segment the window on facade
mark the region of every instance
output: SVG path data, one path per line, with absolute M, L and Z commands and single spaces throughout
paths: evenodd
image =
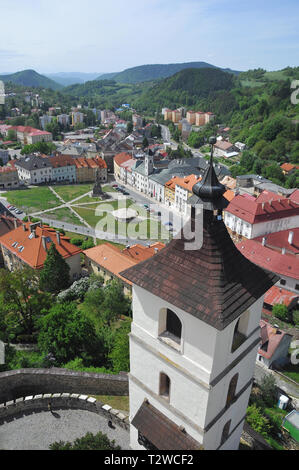
M 159 321 L 159 337 L 165 341 L 168 344 L 177 348 L 181 344 L 182 328 L 182 324 L 179 318 L 172 310 L 166 308 L 162 308 L 160 312 Z
M 244 342 L 247 338 L 247 334 L 249 319 L 249 311 L 245 312 L 244 312 L 238 320 L 235 326 L 231 352 L 233 352 L 237 350 Z
M 296 284 L 295 287 L 295 289 L 299 291 L 299 284 Z
M 286 283 L 287 282 L 283 279 L 281 279 L 280 282 L 281 285 L 285 285 Z
M 160 377 L 159 394 L 161 396 L 164 398 L 169 400 L 170 396 L 170 383 L 171 383 L 169 378 L 166 374 L 162 373 L 160 373 Z
M 232 378 L 229 385 L 227 397 L 226 403 L 226 407 L 230 406 L 230 405 L 233 401 L 235 397 L 235 395 L 239 374 L 235 374 Z
M 221 445 L 225 443 L 229 436 L 230 427 L 231 423 L 231 420 L 229 420 L 225 425 L 223 429 L 221 440 Z

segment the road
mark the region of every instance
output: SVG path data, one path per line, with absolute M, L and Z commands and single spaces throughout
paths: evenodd
M 299 386 L 289 381 L 285 380 L 282 379 L 280 375 L 279 375 L 273 371 L 263 367 L 256 363 L 254 376 L 255 380 L 259 383 L 264 375 L 273 375 L 275 378 L 276 383 L 278 387 L 289 395 L 298 399 L 299 397 Z

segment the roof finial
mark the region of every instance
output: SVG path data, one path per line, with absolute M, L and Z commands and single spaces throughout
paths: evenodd
M 194 185 L 193 189 L 193 193 L 199 198 L 199 203 L 203 204 L 204 208 L 208 210 L 223 209 L 227 205 L 227 201 L 223 197 L 225 190 L 225 186 L 220 183 L 217 177 L 214 169 L 213 160 L 214 146 L 217 141 L 215 136 L 209 138 L 209 142 L 211 146 L 211 150 L 210 161 L 207 169 L 202 181 Z

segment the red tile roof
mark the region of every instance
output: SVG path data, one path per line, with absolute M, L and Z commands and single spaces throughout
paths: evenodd
M 124 152 L 116 155 L 115 155 L 114 159 L 115 163 L 119 166 L 128 160 L 132 159 L 132 156 Z
M 267 235 L 258 237 L 253 240 L 262 243 L 264 237 L 266 239 L 266 246 L 271 249 L 280 252 L 282 251 L 282 247 L 286 249 L 286 253 L 295 254 L 299 254 L 299 228 L 293 228 L 295 229 L 285 230 L 281 231 L 272 233 Z M 290 235 L 292 238 L 292 244 L 289 243 L 289 239 Z
M 299 205 L 299 189 L 298 189 L 294 191 L 289 197 L 290 200 L 295 204 Z
M 289 198 L 280 198 L 279 200 L 275 200 L 271 202 L 262 202 L 258 203 L 256 200 L 252 200 L 242 195 L 237 195 L 230 203 L 225 210 L 243 220 L 252 224 L 299 215 L 299 207 Z
M 256 198 L 256 202 L 259 203 L 267 202 L 275 200 L 279 200 L 279 201 L 284 198 L 283 197 L 275 193 L 270 191 L 265 190 Z
M 137 244 L 123 250 L 118 249 L 117 247 L 109 243 L 107 243 L 85 250 L 84 253 L 87 257 L 125 282 L 131 285 L 124 277 L 119 274 L 120 272 L 145 260 L 153 256 L 156 252 L 155 248 L 161 250 L 165 245 L 161 243 L 157 243 L 147 247 Z
M 299 169 L 299 165 L 294 165 L 290 163 L 285 163 L 281 165 L 281 169 L 287 172 L 288 172 L 294 169 Z
M 268 359 L 272 357 L 280 343 L 285 336 L 290 336 L 285 332 L 274 327 L 273 327 L 268 323 L 263 320 L 260 321 L 261 332 L 261 336 L 260 347 L 258 351 L 259 354 Z
M 249 260 L 255 263 L 259 266 L 269 271 L 277 274 L 295 279 L 299 279 L 299 268 L 298 257 L 287 253 L 285 254 L 273 250 L 255 240 L 244 240 L 236 245 L 237 249 Z
M 2 245 L 28 265 L 35 269 L 41 269 L 43 266 L 47 256 L 47 251 L 44 249 L 42 237 L 46 237 L 46 245 L 48 250 L 52 242 L 54 243 L 58 252 L 66 259 L 82 252 L 82 250 L 76 246 L 68 242 L 69 238 L 60 235 L 61 244 L 58 243 L 55 230 L 45 226 L 44 227 L 36 226 L 35 231 L 37 237 L 31 237 L 30 224 L 29 222 L 23 224 L 26 228 L 26 231 L 24 231 L 23 225 L 1 237 L 0 238 L 0 244 Z M 20 252 L 21 246 L 23 248 Z
M 299 298 L 298 294 L 296 294 L 293 292 L 281 288 L 277 286 L 274 286 L 268 290 L 265 295 L 264 300 L 265 303 L 270 305 L 273 306 L 276 304 L 283 304 L 287 306 L 288 307 L 294 300 Z

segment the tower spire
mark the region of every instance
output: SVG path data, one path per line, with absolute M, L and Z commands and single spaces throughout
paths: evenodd
M 211 147 L 211 151 L 209 164 L 205 174 L 202 180 L 194 185 L 193 190 L 194 197 L 193 195 L 190 201 L 192 205 L 195 204 L 202 204 L 204 209 L 209 211 L 220 210 L 224 209 L 227 206 L 228 202 L 223 196 L 224 192 L 226 191 L 225 186 L 220 183 L 216 175 L 213 163 L 213 158 L 214 146 L 216 142 L 216 137 L 211 137 L 209 141 Z

